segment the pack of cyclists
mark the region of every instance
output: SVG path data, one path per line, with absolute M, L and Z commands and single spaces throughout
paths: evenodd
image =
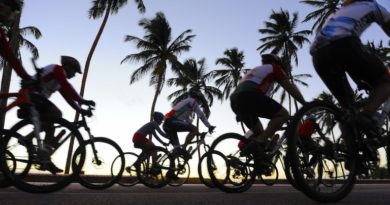
M 382 103 L 390 97 L 390 77 L 386 66 L 376 55 L 368 51 L 361 42 L 360 35 L 373 23 L 379 24 L 385 33 L 390 37 L 390 12 L 374 0 L 343 0 L 344 5 L 330 17 L 317 33 L 310 49 L 315 70 L 327 87 L 344 109 L 352 106 L 354 93 L 347 79 L 347 74 L 360 86 L 363 81 L 372 86 L 367 103 L 358 115 L 359 122 L 369 135 L 374 137 L 377 133 L 375 112 Z M 274 84 L 278 83 L 302 105 L 307 103 L 299 90 L 288 78 L 281 59 L 276 54 L 261 54 L 262 65 L 256 67 L 247 72 L 230 97 L 231 108 L 239 120 L 245 123 L 254 133 L 250 143 L 242 149 L 243 154 L 253 154 L 256 166 L 255 170 L 262 170 L 264 163 L 266 142 L 290 118 L 290 113 L 270 96 Z M 185 152 L 188 144 L 199 131 L 197 127 L 191 123 L 190 116 L 195 113 L 211 133 L 215 128 L 208 120 L 201 108 L 208 104 L 200 89 L 191 89 L 188 93 L 188 97 L 178 103 L 165 115 L 159 112 L 153 113 L 153 121 L 147 123 L 137 130 L 133 137 L 133 143 L 136 148 L 149 149 L 156 146 L 146 137 L 156 131 L 164 137 L 168 138 L 178 152 Z M 91 116 L 90 111 L 82 109 L 80 105 L 84 104 L 95 107 L 95 102 L 82 98 L 67 81 L 77 73 L 81 73 L 81 66 L 75 58 L 68 56 L 61 56 L 61 65 L 48 65 L 42 69 L 42 91 L 33 96 L 33 100 L 42 116 L 53 117 L 61 117 L 61 111 L 48 99 L 53 92 L 59 91 L 67 102 L 77 111 Z M 15 71 L 25 84 L 37 77 L 28 74 L 10 47 L 8 38 L 4 30 L 0 26 L 0 55 Z M 12 20 L 21 9 L 19 0 L 0 0 L 0 22 L 5 25 L 12 25 Z M 182 145 L 179 140 L 177 132 L 189 132 Z M 62 172 L 54 164 L 46 168 L 51 172 Z M 264 128 L 258 117 L 269 119 L 268 125 Z M 50 137 L 50 125 L 43 124 L 43 128 Z M 162 123 L 163 130 L 159 127 Z M 301 133 L 311 132 L 306 130 Z M 50 138 L 46 144 L 50 144 Z

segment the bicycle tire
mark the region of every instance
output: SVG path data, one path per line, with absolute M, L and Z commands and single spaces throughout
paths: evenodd
M 78 175 L 77 180 L 81 185 L 89 189 L 95 190 L 99 190 L 106 189 L 112 186 L 119 181 L 121 177 L 124 170 L 125 160 L 122 150 L 119 145 L 112 140 L 108 138 L 102 137 L 97 137 L 88 140 L 84 143 L 85 149 L 85 153 L 84 172 Z M 112 168 L 112 164 L 116 156 L 120 156 L 120 161 L 115 170 L 111 169 Z M 76 149 L 73 159 L 78 161 L 78 156 L 82 148 L 80 147 Z M 94 151 L 96 151 L 97 160 L 95 157 Z M 76 162 L 71 164 L 76 165 Z
M 183 156 L 177 156 L 172 159 L 174 159 L 173 164 L 174 162 L 174 175 L 178 177 L 178 179 L 170 179 L 168 185 L 174 187 L 178 187 L 188 182 L 190 174 L 190 167 L 188 161 L 183 158 Z M 168 160 L 169 158 L 167 157 L 166 159 Z
M 342 133 L 340 129 L 341 110 L 333 104 L 322 101 L 314 101 L 304 105 L 294 116 L 287 131 L 288 141 L 288 150 L 287 154 L 291 167 L 295 181 L 302 192 L 312 199 L 319 202 L 336 202 L 347 196 L 353 188 L 356 180 L 356 162 L 351 153 L 352 148 L 348 141 L 350 140 L 344 140 L 344 144 L 338 144 L 339 140 L 332 134 L 337 133 Z M 312 137 L 313 141 L 319 140 L 315 145 L 315 149 L 311 150 L 305 147 L 304 139 L 300 138 L 298 133 L 299 125 L 309 116 L 316 116 L 316 123 L 322 123 L 321 130 L 316 130 Z M 336 164 L 339 164 L 338 168 L 341 175 L 336 175 L 336 178 L 322 170 L 324 166 L 321 158 L 326 159 L 326 156 Z M 333 180 L 337 186 L 328 189 L 323 182 Z M 323 136 L 332 143 L 332 146 L 327 146 L 327 143 L 324 143 Z M 312 162 L 306 158 L 311 155 Z M 337 136 L 340 137 L 353 137 L 351 136 Z M 324 122 L 330 123 L 327 126 Z M 324 132 L 322 129 L 329 129 Z M 318 179 L 313 178 L 318 176 Z
M 272 186 L 273 185 L 277 182 L 279 178 L 279 174 L 278 169 L 274 163 L 272 161 L 270 164 L 271 167 L 268 168 L 272 169 L 271 174 L 270 176 L 266 175 L 267 174 L 262 174 L 258 175 L 258 176 L 262 182 L 264 184 L 268 186 Z
M 216 187 L 212 181 L 209 173 L 210 171 L 208 168 L 207 163 L 208 151 L 201 156 L 201 157 L 198 164 L 198 170 L 199 180 L 206 186 L 210 188 L 214 188 Z M 213 171 L 217 170 L 214 160 L 211 163 L 212 167 L 211 165 Z M 223 159 L 224 157 L 225 156 L 221 153 L 216 151 L 213 152 L 218 155 Z M 216 174 L 215 172 L 214 175 Z
M 228 193 L 240 193 L 248 190 L 252 185 L 255 182 L 256 176 L 254 172 L 254 164 L 252 156 L 241 156 L 240 151 L 238 147 L 239 142 L 242 141 L 246 144 L 249 142 L 245 137 L 236 133 L 226 133 L 215 139 L 210 148 L 209 152 L 207 159 L 207 165 L 210 177 L 214 185 L 221 190 Z M 218 172 L 219 176 L 216 176 L 215 171 L 211 173 L 213 161 L 214 163 L 221 163 L 224 165 L 218 166 Z M 224 159 L 217 159 L 221 156 L 217 153 L 222 153 Z M 223 170 L 225 166 L 225 170 Z
M 286 156 L 283 157 L 284 163 L 284 171 L 286 178 L 290 185 L 292 185 L 295 189 L 300 190 L 300 188 L 293 177 L 292 169 L 289 161 L 288 161 Z
M 138 154 L 136 154 L 132 152 L 124 152 L 125 164 L 125 169 L 123 172 L 122 176 L 117 183 L 121 186 L 126 187 L 130 187 L 135 185 L 140 182 L 139 181 L 137 177 L 135 163 L 139 157 Z M 121 156 L 119 154 L 114 160 L 111 166 L 111 173 L 113 177 L 115 172 L 115 171 L 119 165 L 116 163 L 120 163 Z
M 80 133 L 73 124 L 62 118 L 47 120 L 46 122 L 54 124 L 54 132 L 61 144 L 53 150 L 49 157 L 49 162 L 62 169 L 61 174 L 54 174 L 50 172 L 42 166 L 49 164 L 37 158 L 37 146 L 35 138 L 28 140 L 27 136 L 29 133 L 33 133 L 34 126 L 29 119 L 22 120 L 15 124 L 10 130 L 10 135 L 5 137 L 0 156 L 0 164 L 3 168 L 4 175 L 12 182 L 15 187 L 21 190 L 32 193 L 47 193 L 61 190 L 74 181 L 79 173 L 84 162 L 85 154 L 85 150 L 80 150 L 80 155 L 79 166 L 75 166 L 75 169 L 71 169 L 69 173 L 64 173 L 66 165 L 63 155 L 68 151 L 68 144 L 70 137 L 64 138 L 68 134 L 74 135 L 76 146 L 83 145 L 83 140 Z M 16 165 L 15 172 L 7 168 L 8 161 L 5 156 L 5 151 L 7 150 L 15 156 Z M 61 136 L 60 133 L 67 133 Z M 28 167 L 28 173 L 26 171 Z
M 15 156 L 10 152 L 7 149 L 6 151 L 6 155 L 7 161 L 11 161 L 11 165 L 9 166 L 12 166 L 11 169 L 12 172 L 15 172 L 16 166 Z M 8 187 L 12 185 L 12 182 L 6 178 L 3 174 L 4 173 L 0 171 L 0 188 L 4 188 Z
M 160 188 L 166 186 L 170 180 L 167 176 L 168 171 L 173 169 L 174 166 L 173 162 L 173 158 L 165 148 L 156 146 L 151 150 L 146 152 L 142 152 L 139 157 L 135 165 L 138 179 L 141 183 L 150 188 Z M 153 162 L 152 157 L 154 151 L 157 152 L 157 157 L 154 164 L 149 162 Z

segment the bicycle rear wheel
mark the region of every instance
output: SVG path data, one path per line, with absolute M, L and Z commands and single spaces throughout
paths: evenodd
M 39 152 L 37 140 L 33 135 L 34 126 L 27 118 L 14 125 L 10 130 L 10 134 L 4 138 L 0 155 L 0 164 L 7 179 L 11 180 L 14 186 L 24 191 L 34 193 L 46 193 L 56 191 L 64 188 L 72 182 L 79 173 L 84 162 L 85 154 L 85 149 L 80 150 L 80 156 L 79 166 L 75 166 L 73 170 L 66 166 L 66 157 L 68 152 L 70 140 L 70 136 L 74 136 L 74 147 L 83 146 L 83 141 L 80 134 L 73 124 L 63 119 L 54 119 L 45 122 L 52 124 L 54 129 L 54 136 L 57 141 L 57 145 L 47 152 L 45 152 L 45 159 L 42 158 L 43 154 Z M 7 153 L 11 153 L 15 158 L 10 160 Z M 46 132 L 41 132 L 40 134 L 43 140 Z M 8 166 L 13 163 L 15 167 Z
M 163 187 L 168 184 L 170 178 L 166 176 L 169 170 L 173 170 L 174 166 L 173 160 L 174 160 L 166 149 L 161 147 L 154 147 L 153 149 L 146 152 L 141 153 L 135 165 L 138 179 L 142 183 L 146 186 L 152 188 L 159 188 Z M 153 155 L 156 156 L 156 159 L 153 159 Z
M 119 146 L 119 145 L 112 140 L 104 137 L 98 137 L 85 141 L 85 150 L 86 154 L 82 173 L 77 178 L 79 183 L 85 187 L 90 189 L 99 190 L 108 188 L 118 182 L 121 177 L 124 170 L 125 160 L 122 149 Z M 72 165 L 78 165 L 79 155 L 82 148 L 80 146 L 75 152 L 73 159 L 77 161 Z M 121 156 L 115 167 L 111 170 L 111 166 L 116 156 Z
M 258 176 L 262 182 L 263 183 L 268 186 L 272 186 L 273 185 L 278 181 L 279 174 L 278 169 L 274 163 L 272 162 L 270 162 L 270 164 L 269 169 L 271 170 L 270 174 L 262 174 L 258 175 Z
M 342 125 L 340 122 L 341 112 L 335 105 L 320 101 L 314 101 L 303 106 L 294 116 L 288 130 L 288 157 L 294 177 L 294 179 L 301 191 L 314 200 L 321 202 L 335 202 L 340 200 L 347 196 L 351 191 L 354 185 L 356 178 L 356 163 L 353 157 L 351 145 L 347 143 L 350 140 L 345 140 L 346 136 L 352 138 L 354 136 L 347 136 L 342 135 Z M 311 119 L 315 120 L 316 127 L 310 137 L 306 138 L 300 136 L 300 127 L 306 119 Z
M 188 161 L 183 158 L 183 156 L 177 156 L 175 157 L 173 163 L 174 161 L 173 175 L 177 177 L 176 179 L 172 179 L 172 177 L 171 176 L 168 184 L 171 186 L 176 187 L 177 187 L 182 185 L 188 181 L 189 180 L 190 172 L 190 167 Z M 167 158 L 166 156 L 166 160 L 169 160 L 168 156 Z
M 228 133 L 222 135 L 215 140 L 212 144 L 208 153 L 207 162 L 208 169 L 210 177 L 214 185 L 224 192 L 231 193 L 238 193 L 243 192 L 247 190 L 251 187 L 255 180 L 256 176 L 254 172 L 254 162 L 251 156 L 242 156 L 241 151 L 238 145 L 242 140 L 245 144 L 249 142 L 244 136 L 234 133 Z M 214 170 L 213 163 L 219 163 L 222 165 L 217 165 L 217 170 Z M 222 152 L 223 157 L 219 156 Z
M 137 160 L 139 156 L 137 154 L 130 152 L 126 152 L 124 153 L 125 163 L 125 170 L 124 170 L 121 178 L 117 183 L 122 186 L 126 187 L 130 187 L 136 185 L 139 181 L 137 177 L 135 163 Z M 118 155 L 114 160 L 111 166 L 111 172 L 112 176 L 115 176 L 115 174 L 121 165 L 121 155 Z
M 12 153 L 7 150 L 6 150 L 5 154 L 6 154 L 5 158 L 7 159 L 9 168 L 8 169 L 13 172 L 15 171 L 16 165 L 15 157 Z M 12 185 L 12 182 L 5 177 L 2 171 L 0 171 L 0 188 L 4 188 Z M 8 134 L 9 131 L 7 130 L 2 130 L 1 132 L 1 136 L 0 138 L 2 142 L 6 134 Z M 26 171 L 28 172 L 28 168 Z

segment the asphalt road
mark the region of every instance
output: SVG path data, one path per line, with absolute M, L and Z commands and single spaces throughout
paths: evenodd
M 238 194 L 227 194 L 215 189 L 211 189 L 201 185 L 185 185 L 181 187 L 166 187 L 159 189 L 152 189 L 139 185 L 128 188 L 116 185 L 110 189 L 99 191 L 95 191 L 86 189 L 77 184 L 72 184 L 67 188 L 58 192 L 47 194 L 33 194 L 25 193 L 14 188 L 0 189 L 0 205 L 52 205 L 56 204 L 77 205 L 98 205 L 102 204 L 106 205 L 136 204 L 147 205 L 145 204 L 162 205 L 177 205 L 181 204 L 190 205 L 221 205 L 240 204 L 238 205 L 255 204 L 263 205 L 272 204 L 297 204 L 301 205 L 308 204 L 317 204 L 298 191 L 286 184 L 275 185 L 270 187 L 262 185 L 254 185 L 251 189 L 244 193 Z M 351 204 L 355 205 L 360 204 L 390 204 L 390 184 L 357 184 L 349 196 L 336 204 Z

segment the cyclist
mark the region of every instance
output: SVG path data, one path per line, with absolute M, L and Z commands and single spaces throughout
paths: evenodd
M 206 127 L 208 127 L 210 134 L 216 128 L 210 124 L 204 112 L 200 109 L 200 105 L 207 106 L 207 102 L 205 98 L 201 92 L 198 89 L 194 88 L 189 91 L 187 98 L 181 101 L 174 106 L 171 111 L 166 114 L 166 119 L 162 127 L 169 137 L 172 145 L 176 148 L 175 150 L 184 154 L 189 154 L 185 151 L 188 144 L 189 144 L 198 132 L 198 128 L 191 123 L 190 116 L 194 111 Z M 177 132 L 189 132 L 181 149 L 178 137 Z
M 59 91 L 68 103 L 70 105 L 77 111 L 87 116 L 91 116 L 92 114 L 90 110 L 81 108 L 80 105 L 82 104 L 90 106 L 95 106 L 95 102 L 91 100 L 86 100 L 79 95 L 68 81 L 67 79 L 74 77 L 76 73 L 82 73 L 80 64 L 75 58 L 68 56 L 61 56 L 61 65 L 52 64 L 42 68 L 41 83 L 41 90 L 39 94 L 37 93 L 31 96 L 31 99 L 40 115 L 42 122 L 42 130 L 46 132 L 45 139 L 45 147 L 49 156 L 51 151 L 56 145 L 58 143 L 54 136 L 54 128 L 50 121 L 50 119 L 63 117 L 61 111 L 48 99 L 54 92 Z M 46 169 L 54 174 L 63 171 L 55 166 L 51 161 L 40 169 Z M 22 108 L 17 115 L 22 118 L 27 116 L 25 116 L 26 111 Z M 38 76 L 34 76 L 35 79 Z
M 159 139 L 155 131 L 157 130 L 158 133 L 162 136 L 166 138 L 167 138 L 166 134 L 162 131 L 159 125 L 161 125 L 165 117 L 161 112 L 154 112 L 153 115 L 153 121 L 149 122 L 145 124 L 140 128 L 138 129 L 134 135 L 132 140 L 135 148 L 139 148 L 143 150 L 147 150 L 153 148 L 154 146 L 153 142 L 147 139 L 147 136 L 151 134 L 157 139 Z M 160 141 L 163 145 L 167 145 L 161 141 Z
M 0 0 L 0 55 L 3 59 L 4 60 L 10 64 L 10 65 L 21 78 L 25 80 L 31 79 L 31 76 L 27 74 L 27 73 L 23 67 L 20 62 L 16 57 L 9 44 L 6 33 L 3 29 L 4 29 L 2 25 L 4 25 L 9 26 L 13 21 L 18 12 L 20 12 L 21 8 L 19 0 Z
M 273 54 L 263 54 L 261 56 L 263 65 L 258 66 L 249 71 L 243 78 L 230 97 L 232 111 L 236 114 L 238 120 L 243 121 L 248 128 L 252 130 L 254 134 L 251 138 L 251 142 L 242 150 L 243 154 L 247 154 L 252 153 L 255 161 L 255 169 L 260 172 L 266 165 L 266 160 L 265 150 L 267 140 L 289 119 L 289 113 L 285 108 L 269 96 L 275 82 L 277 82 L 298 101 L 302 104 L 306 102 L 300 92 L 289 80 L 283 70 L 283 66 L 279 57 Z M 266 129 L 264 129 L 259 119 L 259 117 L 270 119 L 269 123 Z
M 159 125 L 161 125 L 164 120 L 165 117 L 163 113 L 159 112 L 154 112 L 153 115 L 153 121 L 149 122 L 145 124 L 140 128 L 138 129 L 134 135 L 132 140 L 134 144 L 134 147 L 137 148 L 141 149 L 143 152 L 148 150 L 152 150 L 155 146 L 153 142 L 147 139 L 147 136 L 151 134 L 162 144 L 165 146 L 169 145 L 168 144 L 161 141 L 155 131 L 156 131 L 162 136 L 166 138 L 167 138 L 166 134 L 162 131 Z M 157 152 L 154 152 L 152 156 L 152 160 L 154 163 L 157 156 Z M 127 167 L 126 166 L 126 171 L 130 173 L 131 169 L 131 166 Z
M 390 96 L 390 78 L 387 72 L 387 68 L 379 58 L 364 47 L 360 39 L 360 35 L 374 22 L 380 25 L 385 33 L 390 37 L 390 13 L 382 6 L 373 0 L 344 0 L 344 6 L 331 16 L 317 34 L 310 49 L 314 66 L 316 71 L 322 80 L 344 109 L 352 106 L 354 95 L 350 84 L 347 79 L 346 72 L 359 87 L 362 82 L 368 83 L 372 88 L 370 92 L 367 104 L 363 107 L 361 112 L 357 115 L 357 123 L 361 125 L 368 136 L 377 137 L 375 110 Z

